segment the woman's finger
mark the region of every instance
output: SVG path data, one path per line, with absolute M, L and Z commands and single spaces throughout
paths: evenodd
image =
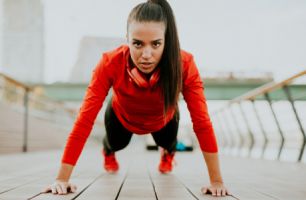
M 207 188 L 206 187 L 202 187 L 204 188 L 201 188 L 201 192 L 204 194 L 208 193 L 207 192 Z
M 59 186 L 57 183 L 56 188 L 58 194 L 63 194 L 63 192 L 60 185 Z
M 70 184 L 70 188 L 72 193 L 76 192 L 77 188 L 76 185 Z
M 66 184 L 59 184 L 60 188 L 62 192 L 61 194 L 67 194 L 67 187 L 70 187 Z
M 209 190 L 210 190 L 212 195 L 215 196 L 217 195 L 217 192 L 215 188 L 209 188 Z
M 56 187 L 55 186 L 51 186 L 51 190 L 53 194 L 57 194 Z
M 221 196 L 222 192 L 222 188 L 217 188 L 216 190 L 216 194 L 217 196 Z
M 227 193 L 225 188 L 223 188 L 222 191 L 222 196 L 226 196 L 226 192 Z
M 51 192 L 51 189 L 49 185 L 48 187 L 47 187 L 41 191 L 43 192 L 41 193 L 46 193 Z

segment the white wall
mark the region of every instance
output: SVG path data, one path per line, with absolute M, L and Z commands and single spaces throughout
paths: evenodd
M 169 0 L 176 16 L 182 48 L 192 52 L 203 76 L 206 72 L 221 71 L 246 71 L 255 72 L 262 71 L 273 72 L 278 77 L 284 77 L 306 68 L 306 1 L 300 0 L 255 0 L 213 0 L 195 0 L 183 1 Z M 9 50 L 9 55 L 15 55 L 2 57 L 2 63 L 11 68 L 16 67 L 12 73 L 14 75 L 19 74 L 28 75 L 32 81 L 38 76 L 49 82 L 58 81 L 67 81 L 78 58 L 77 54 L 80 41 L 84 36 L 105 37 L 125 37 L 127 15 L 136 4 L 146 0 L 117 0 L 113 1 L 105 0 L 41 0 L 44 6 L 44 11 L 45 24 L 35 20 L 42 10 L 37 0 L 0 0 L 9 4 L 18 3 L 18 9 L 31 10 L 31 18 L 26 17 L 17 12 L 15 17 L 19 17 L 22 21 L 13 20 L 9 28 L 0 26 L 3 32 L 5 51 Z M 37 30 L 35 34 L 17 36 L 11 28 L 32 21 L 35 22 L 28 31 L 33 33 L 39 27 L 42 32 L 45 27 L 45 54 L 40 54 L 44 49 L 41 34 Z M 11 51 L 16 47 L 9 43 L 14 40 L 20 45 L 19 52 Z M 35 50 L 24 53 L 27 45 L 34 45 Z M 37 65 L 45 67 L 30 68 Z M 32 70 L 24 70 L 24 66 Z M 6 5 L 3 13 L 7 12 Z
M 272 71 L 278 76 L 285 76 L 306 68 L 306 1 L 300 0 L 268 0 L 230 0 L 193 0 L 183 1 L 169 0 L 172 6 L 176 16 L 182 47 L 194 53 L 196 61 L 203 75 L 209 71 Z M 73 65 L 77 59 L 77 50 L 80 39 L 85 35 L 103 37 L 125 37 L 126 18 L 132 7 L 143 1 L 135 0 L 118 0 L 114 1 L 104 0 L 44 0 L 46 7 L 46 59 L 47 81 L 67 80 Z M 57 70 L 56 66 L 60 66 L 61 71 Z
M 18 80 L 28 82 L 39 82 L 43 81 L 44 46 L 43 27 L 43 9 L 40 0 L 3 0 L 3 9 L 2 16 L 3 24 L 1 28 L 2 38 L 2 60 L 1 64 L 7 74 Z

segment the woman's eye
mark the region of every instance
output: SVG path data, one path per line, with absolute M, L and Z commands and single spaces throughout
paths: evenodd
M 136 47 L 140 47 L 141 45 L 141 43 L 139 42 L 135 42 L 132 44 Z
M 162 44 L 158 42 L 154 43 L 153 44 L 154 47 L 158 47 Z

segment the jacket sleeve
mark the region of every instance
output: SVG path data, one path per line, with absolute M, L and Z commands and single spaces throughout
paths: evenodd
M 88 137 L 92 129 L 93 125 L 98 113 L 100 110 L 107 95 L 109 90 L 113 83 L 113 76 L 111 65 L 109 59 L 105 53 L 95 68 L 93 72 L 92 78 L 88 87 L 81 107 L 71 132 L 67 140 L 67 141 L 62 158 L 62 163 L 66 163 L 68 164 L 75 165 L 85 144 Z
M 199 74 L 198 70 L 194 61 L 193 56 L 190 55 L 187 61 L 183 62 L 183 88 L 182 90 L 183 96 L 187 104 L 188 109 L 190 113 L 194 131 L 197 137 L 201 150 L 207 152 L 218 152 L 217 143 L 212 124 L 208 112 L 208 107 L 207 109 L 206 99 L 204 95 L 204 90 L 203 83 Z

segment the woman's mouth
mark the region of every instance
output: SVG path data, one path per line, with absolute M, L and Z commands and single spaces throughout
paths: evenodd
M 153 64 L 154 63 L 148 62 L 143 62 L 139 64 L 142 66 L 140 67 L 147 69 L 147 68 L 151 68 Z

